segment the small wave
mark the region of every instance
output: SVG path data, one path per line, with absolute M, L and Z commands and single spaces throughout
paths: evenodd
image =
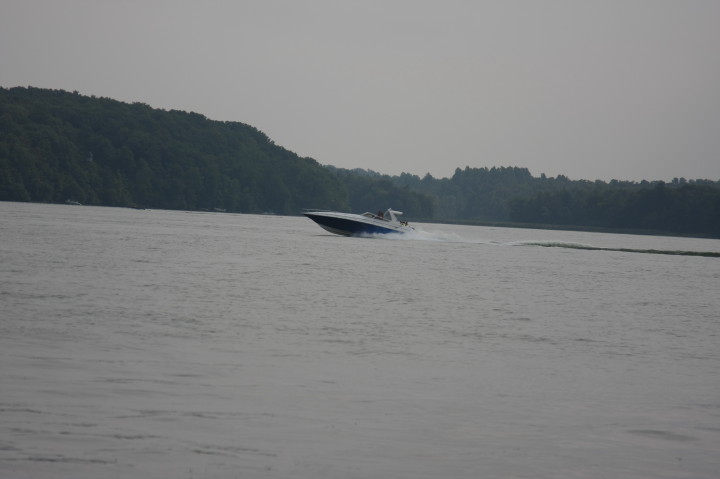
M 514 242 L 504 243 L 509 246 L 530 246 L 553 247 L 565 248 L 578 249 L 589 249 L 591 250 L 600 249 L 593 246 L 581 243 L 574 242 L 552 241 L 516 241 Z
M 61 456 L 30 456 L 25 459 L 26 461 L 33 462 L 67 463 L 68 464 L 117 464 L 117 460 L 115 459 L 110 460 L 98 459 L 77 458 Z
M 533 246 L 546 247 L 563 248 L 587 250 L 598 251 L 611 251 L 632 253 L 655 254 L 672 255 L 691 256 L 714 257 L 720 257 L 720 252 L 695 251 L 677 250 L 638 249 L 632 248 L 618 248 L 600 247 L 579 243 L 551 241 L 519 241 L 505 244 L 509 246 Z
M 695 437 L 686 435 L 668 431 L 656 430 L 628 430 L 627 432 L 631 434 L 654 438 L 683 442 L 688 441 L 694 441 L 698 439 Z

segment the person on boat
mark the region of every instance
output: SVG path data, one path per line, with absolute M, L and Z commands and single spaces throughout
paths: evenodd
M 384 219 L 384 215 L 382 211 L 378 211 L 378 212 L 376 216 L 381 219 Z

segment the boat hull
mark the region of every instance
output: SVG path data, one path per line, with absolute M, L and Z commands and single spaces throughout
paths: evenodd
M 312 220 L 325 230 L 332 233 L 345 236 L 358 236 L 382 234 L 392 234 L 405 233 L 413 230 L 411 227 L 379 219 L 370 218 L 360 215 L 346 213 L 328 212 L 305 212 L 304 215 Z

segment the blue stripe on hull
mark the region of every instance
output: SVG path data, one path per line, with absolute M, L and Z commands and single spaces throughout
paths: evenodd
M 385 228 L 375 225 L 362 223 L 355 221 L 342 218 L 337 218 L 324 216 L 320 216 L 306 213 L 305 215 L 327 230 L 336 234 L 351 236 L 355 236 L 365 234 L 378 234 L 399 233 L 399 231 L 389 228 Z

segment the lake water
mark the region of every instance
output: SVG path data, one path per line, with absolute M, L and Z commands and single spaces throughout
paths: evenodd
M 422 224 L 416 234 L 404 239 L 346 238 L 328 234 L 306 218 L 7 203 L 0 203 L 0 477 L 7 478 L 535 478 L 717 478 L 720 464 L 720 257 L 645 253 L 641 251 L 720 253 L 719 240 Z

